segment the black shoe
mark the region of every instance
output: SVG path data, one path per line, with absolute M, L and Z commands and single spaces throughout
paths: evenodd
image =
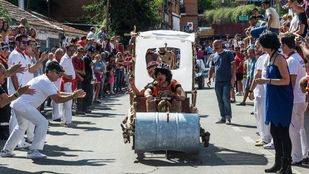
M 61 122 L 61 119 L 60 118 L 58 119 L 52 120 L 55 122 Z
M 302 161 L 300 161 L 298 162 L 290 164 L 293 166 L 302 166 Z
M 222 124 L 226 123 L 226 120 L 224 119 L 220 119 L 220 120 L 215 123 L 218 124 Z
M 279 171 L 278 170 L 276 174 L 293 174 L 292 171 L 291 164 L 291 160 L 292 162 L 291 158 L 282 158 L 282 165 Z
M 274 164 L 271 168 L 267 169 L 265 169 L 265 173 L 275 173 L 280 170 L 282 165 L 282 161 L 281 161 L 280 157 L 276 157 L 275 159 L 275 163 Z
M 93 104 L 101 104 L 101 102 L 97 100 L 93 102 L 95 103 Z
M 92 113 L 92 111 L 91 110 L 87 110 L 87 111 L 84 112 L 86 113 Z
M 244 102 L 242 102 L 235 105 L 239 106 L 246 106 L 246 103 Z
M 308 167 L 309 167 L 309 157 L 306 158 L 302 161 L 302 165 Z
M 231 103 L 235 103 L 237 101 L 235 99 L 231 99 L 230 102 Z
M 76 111 L 76 114 L 79 115 L 85 115 L 85 112 L 81 111 Z

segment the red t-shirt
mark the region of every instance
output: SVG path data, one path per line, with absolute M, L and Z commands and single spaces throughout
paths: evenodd
M 244 63 L 243 65 L 244 61 L 244 56 L 240 53 L 236 53 L 236 55 L 234 59 L 235 60 L 236 68 L 236 72 L 239 73 L 244 73 Z
M 84 65 L 85 67 L 83 60 L 82 59 L 75 56 L 72 57 L 72 62 L 75 69 L 75 70 L 84 71 Z M 77 81 L 80 81 L 81 80 L 77 75 L 76 77 Z
M 83 47 L 87 46 L 86 45 L 86 41 L 84 40 L 79 40 L 77 43 L 77 45 L 79 45 Z

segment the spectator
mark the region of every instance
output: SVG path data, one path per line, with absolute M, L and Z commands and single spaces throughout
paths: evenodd
M 278 34 L 279 34 L 280 23 L 279 16 L 275 9 L 272 6 L 271 8 L 270 1 L 268 0 L 263 0 L 262 3 L 262 7 L 265 11 L 266 9 L 265 16 L 267 19 L 267 29 Z
M 267 79 L 260 78 L 255 80 L 259 84 L 266 84 L 266 123 L 270 125 L 270 131 L 273 138 L 275 149 L 275 162 L 274 166 L 270 168 L 265 170 L 266 173 L 271 173 L 275 172 L 282 173 L 292 173 L 291 166 L 291 152 L 292 146 L 289 134 L 289 126 L 291 122 L 291 118 L 293 106 L 293 91 L 292 86 L 290 82 L 290 78 L 286 60 L 278 51 L 280 47 L 280 43 L 276 33 L 268 32 L 261 35 L 259 39 L 259 42 L 263 48 L 263 49 L 269 56 L 268 60 L 268 64 L 266 74 Z
M 213 43 L 214 50 L 216 53 L 213 59 L 212 58 L 211 68 L 209 73 L 209 77 L 208 84 L 212 83 L 211 82 L 210 80 L 214 71 L 215 71 L 216 76 L 215 89 L 219 107 L 221 118 L 217 123 L 223 123 L 230 124 L 231 122 L 232 114 L 231 110 L 230 93 L 231 86 L 234 86 L 235 80 L 235 74 L 236 68 L 234 62 L 234 58 L 233 54 L 229 51 L 225 50 L 223 50 L 222 45 L 222 41 L 220 40 L 215 40 Z
M 85 53 L 85 49 L 83 47 L 79 46 L 77 50 L 77 53 L 73 55 L 72 60 L 76 74 L 76 78 L 77 88 L 80 89 L 82 88 L 82 84 L 84 80 L 85 74 L 85 67 L 84 63 L 82 59 Z M 78 99 L 77 102 L 77 109 L 76 114 L 85 115 L 85 112 L 83 112 L 82 103 L 83 103 L 82 99 Z
M 287 4 L 290 9 L 294 12 L 295 12 L 295 15 L 291 23 L 291 25 L 290 32 L 295 33 L 293 34 L 299 35 L 303 37 L 305 37 L 307 32 L 308 27 L 306 14 L 303 8 L 298 4 L 296 0 L 288 0 L 288 2 Z
M 294 100 L 292 116 L 290 127 L 289 129 L 292 143 L 292 164 L 297 165 L 301 165 L 303 158 L 302 149 L 304 153 L 305 152 L 309 151 L 308 147 L 302 147 L 301 143 L 301 139 L 306 139 L 306 133 L 304 129 L 304 113 L 306 109 L 305 94 L 301 90 L 299 85 L 301 78 L 305 77 L 306 75 L 305 65 L 304 61 L 301 56 L 297 53 L 295 49 L 296 49 L 295 36 L 291 34 L 285 34 L 281 39 L 283 54 L 286 55 L 290 74 L 291 81 L 294 93 Z M 304 156 L 307 157 L 309 156 Z
M 254 76 L 254 72 L 257 59 L 256 61 L 255 51 L 252 47 L 247 50 L 248 57 L 247 62 L 247 71 L 246 76 L 247 74 L 247 80 L 245 86 L 245 93 L 243 99 L 244 100 L 240 103 L 238 104 L 241 106 L 245 106 L 246 104 L 246 100 L 249 94 L 249 92 L 252 82 Z
M 234 58 L 236 69 L 236 93 L 237 91 L 236 95 L 238 96 L 242 96 L 243 94 L 243 86 L 242 82 L 244 74 L 244 63 L 245 59 L 243 54 L 240 51 L 240 47 L 235 47 L 235 54 L 236 54 Z
M 23 95 L 17 100 L 11 103 L 12 108 L 16 114 L 19 125 L 12 133 L 6 143 L 1 153 L 1 157 L 12 157 L 15 155 L 13 152 L 17 144 L 22 138 L 27 128 L 28 122 L 32 122 L 36 127 L 35 136 L 30 149 L 27 154 L 27 158 L 33 159 L 42 158 L 46 158 L 46 155 L 40 153 L 40 150 L 43 150 L 45 140 L 48 127 L 48 121 L 43 116 L 36 108 L 44 102 L 49 95 L 54 101 L 61 103 L 74 99 L 84 97 L 85 95 L 84 91 L 81 90 L 75 91 L 72 93 L 64 95 L 58 93 L 57 89 L 52 82 L 57 80 L 60 76 L 63 71 L 59 63 L 55 62 L 50 62 L 46 68 L 46 73 L 31 80 L 28 84 L 30 88 L 35 90 L 35 94 L 31 95 Z M 14 93 L 16 97 L 20 95 L 18 93 Z
M 72 57 L 76 50 L 76 46 L 74 45 L 68 45 L 66 48 L 66 52 L 60 61 L 60 64 L 63 68 L 65 72 L 63 74 L 61 80 L 60 87 L 60 91 L 62 92 L 66 92 L 70 93 L 76 89 L 75 85 L 74 87 L 76 75 L 75 70 L 72 61 Z M 60 112 L 62 120 L 63 121 L 65 126 L 70 127 L 74 127 L 74 124 L 72 124 L 72 100 L 70 100 L 60 105 Z
M 95 78 L 94 89 L 95 94 L 94 95 L 94 100 L 93 102 L 97 104 L 98 104 L 102 103 L 97 99 L 99 98 L 99 94 L 101 87 L 103 76 L 104 66 L 102 62 L 102 59 L 100 54 L 98 54 L 94 56 L 94 62 L 93 66 Z
M 94 56 L 96 50 L 95 49 L 93 46 L 89 46 L 85 49 L 87 50 L 86 55 L 82 58 L 84 63 L 85 69 L 85 74 L 84 79 L 82 83 L 82 89 L 86 92 L 86 96 L 84 100 L 83 101 L 82 108 L 82 112 L 89 113 L 91 113 L 90 106 L 92 105 L 93 93 L 93 64 L 92 60 Z
M 125 63 L 123 56 L 121 52 L 118 52 L 116 55 L 116 61 L 115 59 L 116 69 L 115 73 L 116 77 L 116 84 L 115 82 L 116 93 L 122 93 L 122 85 L 124 77 L 124 61 Z
M 95 28 L 93 27 L 91 27 L 89 32 L 88 33 L 86 38 L 88 39 L 86 40 L 94 40 L 95 38 Z

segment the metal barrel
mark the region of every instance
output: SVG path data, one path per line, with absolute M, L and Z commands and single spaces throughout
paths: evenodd
M 140 113 L 136 113 L 135 128 L 135 138 L 134 147 L 136 152 L 145 152 L 167 150 L 183 152 L 188 153 L 196 153 L 199 151 L 200 141 L 200 122 L 198 114 L 178 113 L 170 113 L 167 117 L 167 113 L 151 112 L 144 113 L 138 112 Z

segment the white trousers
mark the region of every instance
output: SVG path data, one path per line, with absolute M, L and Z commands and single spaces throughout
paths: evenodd
M 18 126 L 18 122 L 16 118 L 16 115 L 13 109 L 11 111 L 11 115 L 9 123 L 9 126 L 10 134 L 12 133 L 16 126 Z M 27 127 L 26 130 L 27 139 L 31 141 L 33 141 L 34 135 L 35 125 L 30 122 L 29 122 Z M 18 143 L 22 144 L 26 141 L 24 140 L 26 139 L 22 138 L 21 142 Z
M 53 101 L 52 102 L 52 120 L 60 119 L 61 118 L 60 109 L 60 104 Z
M 295 162 L 301 162 L 306 152 L 308 152 L 308 147 L 306 133 L 304 127 L 304 113 L 306 109 L 306 103 L 304 102 L 302 103 L 294 103 L 290 127 L 289 130 L 290 137 L 292 144 L 292 161 Z
M 14 150 L 17 145 L 19 141 L 21 141 L 30 122 L 35 125 L 36 128 L 32 144 L 30 148 L 31 149 L 43 150 L 45 140 L 48 127 L 48 122 L 46 119 L 36 108 L 29 104 L 23 103 L 18 103 L 20 104 L 15 104 L 14 108 L 11 109 L 14 110 L 18 124 L 10 135 L 10 136 L 5 145 L 3 149 L 11 151 Z
M 60 106 L 60 112 L 61 118 L 64 123 L 70 124 L 72 121 L 72 100 L 71 100 L 69 101 L 68 101 L 64 103 L 59 104 Z M 72 83 L 69 82 L 64 84 L 64 92 L 72 92 Z
M 254 114 L 256 118 L 257 124 L 257 129 L 259 133 L 262 140 L 267 143 L 271 142 L 272 137 L 270 133 L 270 126 L 265 124 L 265 108 L 266 106 L 265 101 L 266 103 L 265 98 L 256 97 L 254 103 Z

